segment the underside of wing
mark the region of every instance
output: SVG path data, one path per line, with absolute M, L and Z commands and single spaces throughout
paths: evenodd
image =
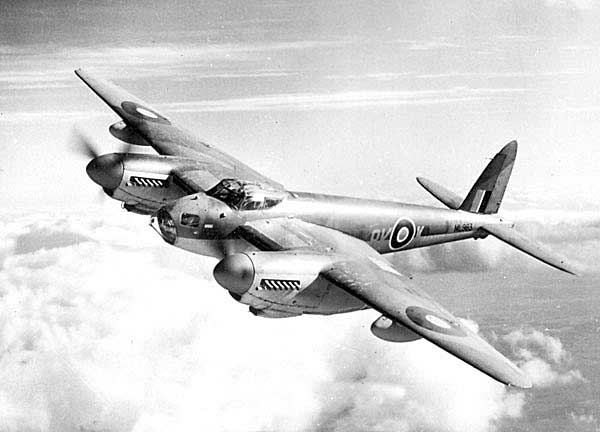
M 392 269 L 384 269 L 375 262 L 367 260 L 351 260 L 334 263 L 320 273 L 329 280 L 357 297 L 392 320 L 403 325 L 438 346 L 493 378 L 505 384 L 523 388 L 532 387 L 529 379 L 511 362 L 449 312 Z
M 240 229 L 240 236 L 261 250 L 285 253 L 291 250 L 301 250 L 306 253 L 329 257 L 319 272 L 321 276 L 395 322 L 407 328 L 500 382 L 514 386 L 526 388 L 531 386 L 529 380 L 517 367 L 474 332 L 468 329 L 464 324 L 417 287 L 411 280 L 397 271 L 373 249 L 364 242 L 341 232 L 295 219 L 279 218 L 249 222 Z
M 190 174 L 184 182 L 191 186 L 198 185 L 200 191 L 207 187 L 209 175 L 217 179 L 211 186 L 215 185 L 220 179 L 229 178 L 264 183 L 278 189 L 283 189 L 282 185 L 257 172 L 233 157 L 205 143 L 189 132 L 182 128 L 177 126 L 168 118 L 157 111 L 148 104 L 109 81 L 97 78 L 78 68 L 75 72 L 80 79 L 116 113 L 123 119 L 124 124 L 119 126 L 120 133 L 124 135 L 128 132 L 150 146 L 161 155 L 179 156 L 196 160 L 205 164 L 207 176 L 197 172 Z

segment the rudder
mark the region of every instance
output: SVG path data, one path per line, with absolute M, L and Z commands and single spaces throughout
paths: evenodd
M 516 156 L 517 150 L 517 141 L 511 141 L 497 153 L 491 161 L 486 167 L 472 187 L 467 196 L 461 205 L 460 210 L 476 213 L 491 214 L 497 213 L 501 203 L 508 181 L 510 177 Z

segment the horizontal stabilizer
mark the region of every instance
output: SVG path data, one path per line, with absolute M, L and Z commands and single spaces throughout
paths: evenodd
M 483 225 L 481 228 L 490 234 L 525 253 L 559 270 L 575 275 L 574 269 L 567 263 L 565 259 L 559 256 L 550 250 L 541 245 L 537 244 L 514 229 L 506 226 L 490 225 Z
M 430 180 L 426 179 L 422 177 L 417 177 L 417 182 L 432 195 L 441 202 L 451 209 L 455 210 L 459 209 L 461 205 L 463 200 L 459 196 L 442 186 Z

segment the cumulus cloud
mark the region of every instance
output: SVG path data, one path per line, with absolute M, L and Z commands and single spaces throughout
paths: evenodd
M 406 344 L 391 344 L 375 338 L 367 328 L 378 315 L 372 311 L 329 317 L 304 317 L 277 321 L 255 318 L 214 283 L 209 275 L 216 261 L 168 247 L 145 224 L 141 217 L 114 211 L 91 215 L 40 214 L 0 219 L 0 347 L 0 430 L 86 431 L 287 430 L 393 430 L 492 431 L 505 419 L 521 417 L 526 402 L 525 393 L 505 387 L 424 340 Z M 525 368 L 543 371 L 542 386 L 569 383 L 563 370 L 555 369 L 569 358 L 559 340 L 525 332 L 514 332 L 501 339 Z
M 530 377 L 534 385 L 541 387 L 546 387 L 555 384 L 568 384 L 584 380 L 580 370 L 570 369 L 571 357 L 565 350 L 560 340 L 537 330 L 527 330 L 529 331 L 516 330 L 504 336 L 502 340 L 509 344 L 512 352 L 522 370 Z
M 419 430 L 452 431 L 485 431 L 494 430 L 502 419 L 520 417 L 525 401 L 523 392 L 510 391 L 464 363 L 423 340 L 401 345 L 390 345 L 364 332 L 348 338 L 357 349 L 342 349 L 332 353 L 332 363 L 338 366 L 335 370 L 333 383 L 325 383 L 322 389 L 324 401 L 318 424 L 322 430 L 346 431 L 375 430 L 414 431 Z

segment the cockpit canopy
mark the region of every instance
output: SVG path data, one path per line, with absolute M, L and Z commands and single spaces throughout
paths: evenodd
M 251 182 L 232 179 L 225 179 L 211 189 L 207 191 L 207 195 L 211 196 L 222 201 L 235 210 L 263 210 L 274 206 L 278 204 L 286 197 L 286 192 L 274 189 L 267 185 L 255 182 Z

